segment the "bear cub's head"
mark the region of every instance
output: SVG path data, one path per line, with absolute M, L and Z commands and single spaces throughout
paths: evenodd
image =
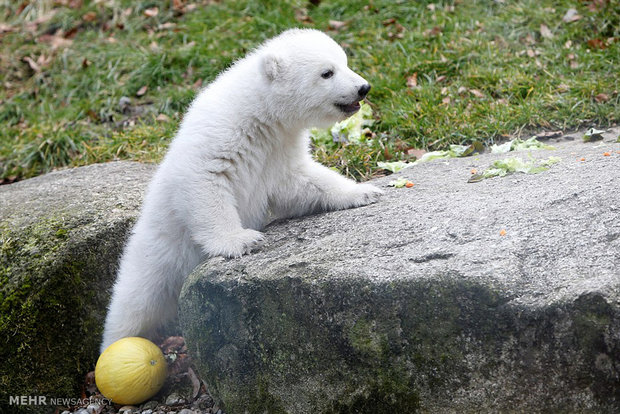
M 270 96 L 281 102 L 274 102 L 283 113 L 290 117 L 297 117 L 307 127 L 326 127 L 352 115 L 360 109 L 359 102 L 365 98 L 371 87 L 367 81 L 348 67 L 346 54 L 334 40 L 320 31 L 309 29 L 291 29 L 270 40 L 259 49 L 261 60 L 261 68 Z

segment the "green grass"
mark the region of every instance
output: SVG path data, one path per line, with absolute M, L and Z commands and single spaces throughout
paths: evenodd
M 491 0 L 435 2 L 382 0 L 324 0 L 316 7 L 305 1 L 271 1 L 223 0 L 219 2 L 195 0 L 196 8 L 184 14 L 173 9 L 173 1 L 108 0 L 97 2 L 68 0 L 19 2 L 0 0 L 0 22 L 13 30 L 0 34 L 0 182 L 30 177 L 58 168 L 121 159 L 156 161 L 161 158 L 201 80 L 205 84 L 247 51 L 286 28 L 304 26 L 327 31 L 349 52 L 351 67 L 367 78 L 373 87 L 368 99 L 378 120 L 373 127 L 376 137 L 363 145 L 332 145 L 315 147 L 315 158 L 361 180 L 373 176 L 377 161 L 406 158 L 407 148 L 441 149 L 452 143 L 466 143 L 476 140 L 491 143 L 508 135 L 519 135 L 542 129 L 572 129 L 585 126 L 607 127 L 620 120 L 620 4 L 616 1 L 534 0 L 496 2 Z M 561 19 L 569 8 L 576 8 L 581 19 L 567 24 Z M 49 41 L 60 30 L 70 38 L 54 49 Z M 347 21 L 345 29 L 328 31 L 329 20 Z M 304 8 L 312 23 L 298 21 L 295 14 Z M 418 87 L 407 87 L 407 76 L 417 74 Z M 552 31 L 552 39 L 540 35 L 543 23 Z M 147 18 L 145 10 L 158 6 L 158 15 Z M 119 101 L 123 96 L 132 99 L 123 112 Z M 145 85 L 148 89 L 143 96 L 135 95 Z

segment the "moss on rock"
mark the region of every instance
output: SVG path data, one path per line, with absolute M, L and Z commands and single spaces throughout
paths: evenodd
M 54 411 L 52 406 L 8 406 L 10 396 L 45 396 L 49 398 L 79 397 L 85 374 L 94 368 L 107 304 L 119 256 L 126 237 L 135 218 L 143 189 L 138 187 L 140 182 L 144 186 L 150 170 L 128 163 L 88 167 L 65 171 L 3 187 L 1 196 L 9 202 L 0 206 L 0 328 L 0 408 L 34 412 Z M 134 174 L 137 183 L 121 191 L 116 185 L 110 186 L 106 180 L 117 180 L 119 175 L 127 173 Z

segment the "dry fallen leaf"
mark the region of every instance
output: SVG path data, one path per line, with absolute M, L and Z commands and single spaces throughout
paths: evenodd
M 576 59 L 576 56 L 572 53 L 571 53 L 567 55 L 567 59 L 569 60 L 569 64 L 570 68 L 575 69 L 579 67 L 578 63 Z
M 37 18 L 34 21 L 26 23 L 25 27 L 26 31 L 30 32 L 31 33 L 36 33 L 40 24 L 45 23 L 52 19 L 52 18 L 55 14 L 57 11 L 56 9 L 52 9 L 50 12 Z M 23 3 L 27 5 L 28 5 L 28 2 Z
M 524 39 L 524 43 L 529 45 L 533 45 L 537 42 L 536 41 L 533 36 L 529 33 L 528 33 L 526 37 Z
M 196 44 L 196 42 L 194 41 L 190 41 L 190 42 L 186 44 L 181 47 L 181 50 L 188 50 L 193 48 Z
M 161 122 L 166 122 L 170 121 L 170 118 L 165 114 L 161 113 L 156 117 L 156 121 Z
M 180 336 L 170 336 L 165 339 L 160 345 L 160 347 L 164 353 L 177 352 L 186 352 L 184 338 Z
M 176 27 L 176 23 L 171 22 L 167 22 L 157 26 L 157 30 L 166 30 L 173 29 Z
M 394 28 L 396 29 L 396 33 L 395 33 L 391 31 L 387 33 L 388 38 L 392 40 L 396 39 L 400 39 L 404 38 L 405 27 L 399 23 L 394 23 Z
M 92 11 L 85 13 L 82 17 L 82 19 L 86 22 L 93 22 L 97 17 L 96 13 Z
M 313 23 L 313 22 L 312 18 L 308 15 L 308 10 L 305 8 L 298 8 L 296 9 L 295 10 L 295 19 L 300 22 L 303 23 L 309 23 L 309 24 Z
M 39 73 L 41 72 L 41 68 L 39 66 L 32 58 L 28 57 L 25 57 L 21 60 L 25 61 L 34 72 Z
M 54 50 L 63 47 L 68 47 L 74 42 L 70 39 L 65 39 L 64 34 L 62 30 L 58 30 L 54 35 L 49 34 L 45 34 L 39 37 L 38 41 L 42 43 L 46 43 L 50 44 L 52 50 Z
M 545 24 L 541 24 L 540 27 L 540 32 L 542 37 L 550 39 L 553 38 L 553 35 L 549 28 Z
M 610 99 L 608 95 L 604 93 L 598 93 L 594 98 L 596 102 L 601 103 L 607 102 Z
M 565 14 L 562 19 L 565 23 L 570 23 L 581 19 L 583 17 L 578 14 L 576 9 L 572 8 L 569 8 Z
M 608 0 L 590 0 L 588 6 L 588 10 L 592 12 L 595 12 L 605 7 L 608 2 Z
M 67 31 L 64 35 L 65 38 L 68 39 L 72 39 L 76 36 L 77 32 L 78 34 L 79 26 L 75 26 Z
M 180 13 L 184 13 L 185 12 L 184 1 L 182 0 L 172 0 L 172 6 L 175 11 Z
M 439 83 L 440 83 L 446 80 L 448 78 L 444 75 L 440 75 L 442 76 L 437 77 L 436 82 Z
M 329 20 L 328 26 L 329 30 L 333 30 L 336 31 L 340 30 L 346 26 L 348 22 L 333 20 Z
M 202 79 L 199 79 L 191 86 L 195 89 L 200 89 L 198 88 L 202 87 L 203 81 Z
M 413 74 L 407 77 L 406 83 L 409 88 L 413 89 L 417 88 L 418 85 L 417 80 L 417 73 L 413 73 Z
M 4 23 L 0 23 L 0 34 L 7 32 L 11 32 L 17 30 L 12 26 Z
M 438 35 L 442 33 L 443 29 L 443 28 L 439 26 L 436 26 L 431 29 L 428 29 L 423 32 L 423 35 L 427 37 L 433 37 Z
M 140 97 L 141 96 L 145 95 L 148 89 L 149 88 L 145 85 L 144 84 L 136 93 L 136 95 Z
M 442 100 L 442 103 L 446 105 L 449 105 L 451 103 L 451 99 L 448 95 L 448 97 L 444 97 Z
M 480 91 L 476 89 L 470 89 L 469 92 L 473 95 L 478 98 L 484 98 L 485 95 Z
M 592 49 L 606 49 L 607 47 L 606 43 L 602 40 L 598 38 L 594 38 L 587 41 L 588 46 Z
M 187 372 L 192 384 L 192 399 L 196 399 L 196 396 L 197 398 L 199 391 L 200 393 L 201 384 L 200 380 L 194 372 L 191 367 L 188 367 Z
M 144 10 L 144 15 L 148 17 L 154 17 L 158 15 L 158 7 L 153 7 Z

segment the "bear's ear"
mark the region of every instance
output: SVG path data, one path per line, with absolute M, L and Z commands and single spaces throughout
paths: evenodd
M 270 53 L 264 56 L 262 60 L 262 70 L 264 74 L 268 80 L 272 81 L 278 78 L 282 74 L 285 65 L 283 60 L 280 56 Z

